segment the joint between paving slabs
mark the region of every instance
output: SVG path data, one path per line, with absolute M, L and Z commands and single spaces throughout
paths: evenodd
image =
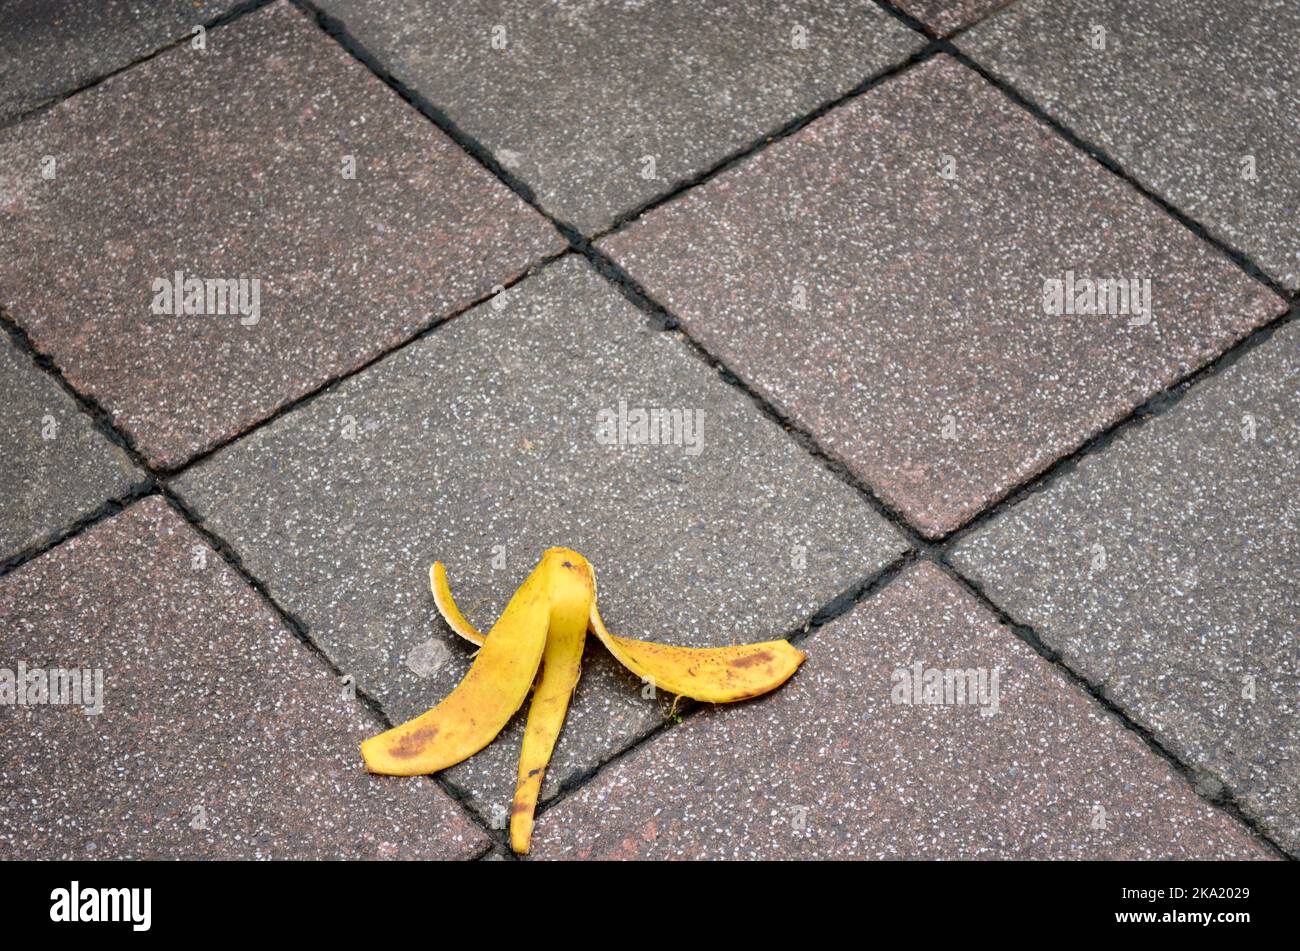
M 83 514 L 70 523 L 50 533 L 46 538 L 12 555 L 0 560 L 0 579 L 29 562 L 33 561 L 66 541 L 79 535 L 95 525 L 121 512 L 136 501 L 157 494 L 161 491 L 156 481 L 150 477 L 138 482 L 129 488 L 127 492 L 103 502 L 95 508 Z
M 1284 299 L 1292 300 L 1293 294 L 1246 253 L 1214 233 L 1210 229 L 1139 180 L 1105 150 L 1081 135 L 1051 114 L 1010 82 L 998 76 L 945 38 L 936 44 L 961 64 L 975 72 L 1014 103 L 1057 134 L 1073 147 L 1087 155 L 1183 226 L 1235 264 L 1249 276 Z
M 1179 378 L 1119 419 L 1090 437 L 1071 452 L 1055 460 L 1039 473 L 1017 484 L 959 526 L 925 546 L 944 557 L 964 539 L 1002 514 L 1015 508 L 1028 497 L 1047 490 L 1074 471 L 1085 458 L 1105 451 L 1118 436 L 1168 413 L 1204 381 L 1218 376 L 1253 350 L 1264 345 L 1281 329 L 1300 317 L 1300 298 L 1296 299 L 1287 310 L 1243 337 L 1213 360 Z
M 89 418 L 95 430 L 123 451 L 132 463 L 154 477 L 158 475 L 137 449 L 132 438 L 114 424 L 110 415 L 94 397 L 83 394 L 68 381 L 61 369 L 50 356 L 40 351 L 35 345 L 26 331 L 0 305 L 0 325 L 8 334 L 14 346 L 32 360 L 34 364 L 57 384 Z
M 201 518 L 170 488 L 163 484 L 159 491 L 166 501 L 241 578 L 275 613 L 281 622 L 321 660 L 337 679 L 346 675 L 311 638 L 306 623 L 281 605 L 270 593 L 266 585 L 248 570 L 239 555 L 227 541 L 206 526 Z M 361 702 L 386 728 L 391 725 L 378 702 L 357 685 L 356 695 Z
M 569 243 L 582 237 L 578 229 L 554 216 L 542 207 L 531 187 L 499 162 L 486 147 L 465 132 L 442 110 L 421 93 L 393 75 L 383 63 L 349 32 L 345 23 L 308 0 L 291 0 L 294 6 L 309 16 L 323 32 L 402 99 L 442 131 L 464 152 L 509 189 L 527 205 L 551 223 Z
M 1293 859 L 1261 826 L 1260 822 L 1237 798 L 1228 784 L 1210 770 L 1186 763 L 1166 747 L 1149 728 L 1136 719 L 1120 704 L 1107 695 L 1104 684 L 1095 683 L 1071 667 L 1057 650 L 1042 640 L 1032 626 L 1021 623 L 988 596 L 981 585 L 962 574 L 940 554 L 929 559 L 971 595 L 1005 627 L 1064 675 L 1066 679 L 1086 693 L 1118 721 L 1123 727 L 1136 735 L 1153 752 L 1170 764 L 1187 783 L 1194 794 L 1208 804 L 1232 817 L 1260 842 L 1264 843 L 1275 856 L 1286 859 Z
M 624 229 L 647 214 L 674 200 L 686 192 L 708 182 L 767 148 L 794 135 L 811 123 L 891 79 L 928 60 L 943 49 L 940 43 L 931 41 L 902 60 L 873 73 L 845 92 L 824 101 L 810 111 L 751 141 L 699 173 L 673 182 L 666 191 L 635 208 L 616 216 L 611 224 L 587 236 L 580 236 L 583 242 L 592 244 Z
M 909 28 L 932 40 L 938 38 L 938 34 L 930 27 L 918 18 L 908 13 L 887 0 L 874 0 L 876 6 Z
M 611 224 L 589 235 L 545 208 L 531 187 L 508 169 L 479 141 L 462 130 L 449 115 L 426 97 L 392 74 L 377 57 L 349 32 L 345 22 L 323 10 L 310 0 L 290 0 L 300 9 L 312 16 L 323 31 L 410 105 L 432 122 L 472 158 L 510 189 L 524 202 L 549 221 L 572 246 L 578 249 L 620 229 L 632 221 L 713 177 L 769 145 L 793 134 L 810 122 L 885 80 L 930 57 L 938 50 L 938 44 L 930 43 L 903 60 L 872 74 L 844 93 L 825 101 L 808 112 L 759 137 L 731 153 L 702 172 L 670 183 L 664 192 L 634 209 L 617 216 Z
M 656 300 L 636 281 L 600 250 L 589 245 L 581 251 L 595 269 L 601 274 L 660 331 L 677 333 L 696 357 L 714 370 L 725 383 L 744 394 L 763 415 L 776 424 L 808 454 L 839 480 L 854 490 L 883 518 L 896 528 L 911 547 L 923 550 L 929 550 L 933 544 L 918 533 L 901 513 L 883 501 L 866 481 L 858 477 L 845 462 L 823 448 L 809 431 L 790 418 L 770 400 L 757 391 L 691 335 L 676 316 Z
M 941 34 L 917 17 L 898 7 L 890 0 L 873 0 L 878 7 L 912 29 L 931 39 L 940 39 L 951 40 L 970 29 L 981 24 L 997 14 L 1017 0 L 1000 0 L 996 6 L 976 18 L 945 33 Z
M 169 479 L 179 476 L 217 453 L 287 415 L 309 404 L 319 397 L 334 390 L 342 383 L 364 372 L 380 362 L 437 331 L 444 325 L 492 299 L 496 295 L 512 288 L 542 268 L 574 252 L 570 247 L 546 255 L 533 261 L 516 275 L 500 284 L 500 290 L 488 291 L 472 301 L 444 316 L 435 316 L 411 335 L 368 359 L 358 366 L 328 378 L 308 392 L 295 397 L 239 431 L 177 465 L 156 470 L 158 478 Z
M 34 107 L 23 111 L 0 122 L 0 129 L 14 126 L 48 111 L 69 98 L 95 87 L 118 74 L 125 72 L 191 40 L 193 27 L 202 27 L 205 32 L 227 25 L 245 15 L 268 5 L 275 0 L 244 0 L 221 14 L 208 20 L 194 23 L 189 28 L 191 32 L 163 44 L 119 67 L 112 69 L 73 88 L 62 91 Z

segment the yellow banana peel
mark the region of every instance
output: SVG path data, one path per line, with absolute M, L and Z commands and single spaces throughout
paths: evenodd
M 589 608 L 588 627 L 618 661 L 643 680 L 654 684 L 657 689 L 704 702 L 723 703 L 752 698 L 775 689 L 787 680 L 807 656 L 784 639 L 718 648 L 690 648 L 619 637 L 611 634 L 602 622 L 595 598 Z M 445 566 L 436 561 L 430 569 L 430 581 L 435 603 L 444 619 L 454 632 L 471 643 L 482 645 L 483 637 L 457 606 L 451 593 Z
M 715 648 L 681 647 L 612 636 L 605 627 L 597 610 L 594 571 L 583 556 L 567 548 L 551 548 L 521 586 L 487 636 L 482 635 L 456 606 L 442 562 L 430 566 L 430 585 L 437 608 L 454 633 L 481 647 L 469 672 L 453 692 L 432 710 L 362 743 L 362 756 L 370 772 L 394 775 L 421 775 L 453 766 L 486 746 L 522 705 L 530 685 L 534 685 L 522 747 L 510 825 L 511 847 L 518 853 L 527 854 L 542 781 L 579 677 L 586 633 L 589 629 L 621 664 L 658 689 L 706 702 L 721 703 L 753 698 L 777 688 L 792 676 L 807 655 L 783 640 Z

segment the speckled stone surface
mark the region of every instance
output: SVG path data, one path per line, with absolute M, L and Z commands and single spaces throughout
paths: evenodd
M 376 730 L 376 719 L 344 691 L 325 666 L 163 500 L 152 496 L 0 579 L 0 667 L 101 669 L 103 710 L 97 714 L 73 705 L 0 706 L 0 857 L 17 859 L 262 858 L 471 858 L 487 849 L 487 836 L 432 782 L 372 777 L 364 771 L 356 745 Z
M 959 45 L 1089 142 L 1101 147 L 1139 180 L 1252 258 L 1275 278 L 1292 288 L 1300 286 L 1300 167 L 1296 152 L 1300 134 L 1300 55 L 1300 6 L 1292 0 L 1264 0 L 1250 4 L 1189 0 L 1022 0 L 963 35 Z
M 962 541 L 952 556 L 955 564 L 984 586 L 991 598 L 1063 653 L 1069 664 L 1104 690 L 1184 761 L 1198 766 L 1230 787 L 1243 805 L 1292 852 L 1300 856 L 1300 555 L 1300 327 L 1293 322 L 1216 377 L 1202 381 L 1167 413 L 1125 432 L 1103 451 L 1087 458 L 1074 470 Z
M 894 0 L 895 6 L 926 24 L 938 35 L 946 36 L 959 29 L 968 27 L 1008 4 L 1011 0 Z
M 432 320 L 480 298 L 562 244 L 555 230 L 295 9 L 279 4 L 209 32 L 206 52 L 183 45 L 0 133 L 0 302 L 79 389 L 96 397 L 154 465 L 173 466 L 249 426 L 281 405 L 401 341 Z M 156 315 L 154 281 L 188 277 L 260 280 L 260 315 L 224 314 Z M 356 157 L 356 178 L 343 177 L 347 155 Z M 42 158 L 54 156 L 53 178 L 42 177 Z
M 417 714 L 444 697 L 466 671 L 472 647 L 456 639 L 439 620 L 428 589 L 427 570 L 435 558 L 446 562 L 453 591 L 470 620 L 487 629 L 547 546 L 568 545 L 587 555 L 596 569 L 603 617 L 612 631 L 623 636 L 699 645 L 754 641 L 784 634 L 824 604 L 892 561 L 906 546 L 855 492 L 829 473 L 669 332 L 649 328 L 644 317 L 581 259 L 571 255 L 192 469 L 174 485 L 283 605 L 306 623 L 314 640 L 398 721 Z M 652 699 L 593 642 L 544 790 L 547 796 L 660 722 L 668 707 L 664 696 Z M 662 408 L 704 413 L 698 454 L 681 445 L 604 445 L 596 433 L 602 411 L 617 412 L 621 400 L 628 410 Z M 504 817 L 513 788 L 522 724 L 518 718 L 491 747 L 445 774 L 465 790 L 487 818 Z
M 55 536 L 107 500 L 123 496 L 145 477 L 131 463 L 124 452 L 99 433 L 73 400 L 25 354 L 17 351 L 0 331 L 0 432 L 0 562 Z
M 867 0 L 792 0 L 757 5 L 739 0 L 656 0 L 655 4 L 572 0 L 542 4 L 527 0 L 467 0 L 450 9 L 413 0 L 377 4 L 353 0 L 324 0 L 318 5 L 341 20 L 347 31 L 392 74 L 424 96 L 533 189 L 543 208 L 589 235 L 768 134 L 846 92 L 871 75 L 906 58 L 925 40 Z
M 134 61 L 175 40 L 192 35 L 193 27 L 210 22 L 236 5 L 235 0 L 151 0 L 146 4 L 133 0 L 8 0 L 0 5 L 0 123 Z
M 1284 303 L 1133 190 L 1030 117 L 972 71 L 942 55 L 918 65 L 601 242 L 601 246 L 685 323 L 706 348 L 808 430 L 926 535 L 941 536 L 1284 309 Z M 1083 279 L 1150 281 L 1151 319 L 1140 313 L 1054 316 L 1044 311 L 1046 281 L 1067 282 L 1071 273 Z
M 531 854 L 539 858 L 1032 858 L 1036 859 L 1259 858 L 1269 855 L 1237 822 L 1199 799 L 1189 785 L 1139 739 L 1034 653 L 935 566 L 923 562 L 801 644 L 810 658 L 781 690 L 758 701 L 707 709 L 615 763 L 541 816 Z M 908 672 L 918 662 L 929 668 L 981 668 L 998 674 L 998 706 L 931 705 L 897 703 L 896 669 Z

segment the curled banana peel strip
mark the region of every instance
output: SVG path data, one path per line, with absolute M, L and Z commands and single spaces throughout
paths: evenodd
M 568 548 L 551 548 L 513 596 L 503 614 L 484 637 L 462 613 L 452 597 L 444 565 L 435 561 L 429 572 L 435 604 L 452 631 L 480 648 L 466 677 L 441 703 L 418 717 L 364 742 L 360 748 L 368 771 L 393 775 L 422 775 L 450 767 L 482 749 L 500 732 L 533 688 L 511 814 L 510 835 L 513 850 L 526 855 L 530 845 L 534 814 L 544 776 L 578 679 L 586 634 L 589 629 L 621 664 L 658 689 L 706 702 L 725 703 L 756 697 L 778 687 L 791 677 L 807 655 L 783 640 L 716 648 L 687 648 L 617 637 L 607 631 L 597 610 L 594 571 L 584 557 Z

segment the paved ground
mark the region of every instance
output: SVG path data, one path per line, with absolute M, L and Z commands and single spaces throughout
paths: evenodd
M 1029 0 L 741 3 L 405 2 L 87 4 L 0 4 L 0 491 L 0 857 L 488 857 L 501 854 L 522 722 L 477 757 L 432 779 L 371 778 L 360 765 L 358 740 L 436 703 L 466 671 L 472 652 L 436 618 L 425 572 L 440 557 L 470 619 L 486 627 L 546 545 L 578 547 L 598 568 L 603 616 L 617 634 L 705 646 L 792 635 L 810 660 L 777 694 L 724 708 L 672 705 L 592 647 L 542 795 L 535 857 L 1300 858 L 1300 359 L 1300 162 L 1296 162 L 1299 23 L 1293 4 Z M 646 410 L 668 410 L 663 439 L 637 440 L 631 423 Z

